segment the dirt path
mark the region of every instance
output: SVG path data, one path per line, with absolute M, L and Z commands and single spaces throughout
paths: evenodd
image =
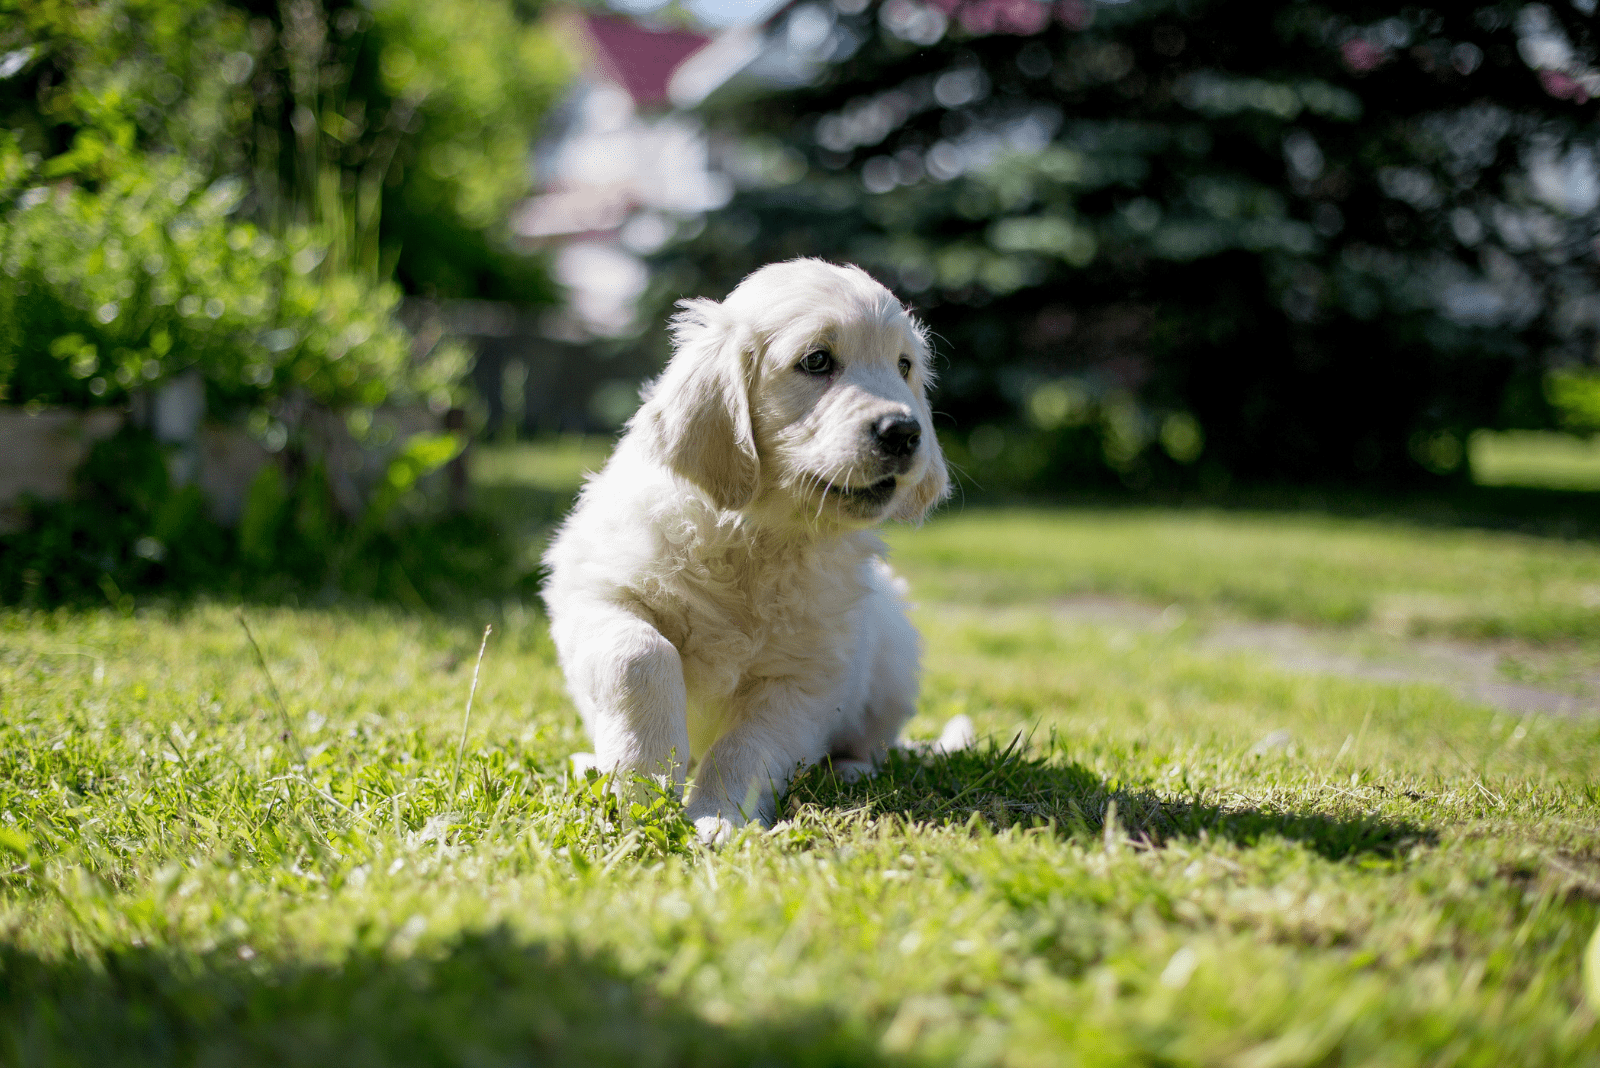
M 1293 625 L 1232 623 L 1212 628 L 1200 642 L 1201 647 L 1226 651 L 1243 650 L 1263 655 L 1284 670 L 1336 675 L 1392 683 L 1433 683 L 1449 689 L 1466 698 L 1512 713 L 1584 716 L 1600 714 L 1600 678 L 1575 678 L 1571 689 L 1551 689 L 1508 679 L 1503 669 L 1508 657 L 1537 657 L 1539 652 L 1520 647 L 1496 647 L 1498 643 L 1470 643 L 1437 639 L 1419 640 L 1387 638 L 1382 649 L 1341 650 L 1326 636 Z
M 1196 621 L 1198 650 L 1220 653 L 1248 652 L 1262 657 L 1285 671 L 1324 674 L 1398 684 L 1420 683 L 1440 685 L 1472 701 L 1511 713 L 1581 717 L 1600 716 L 1600 664 L 1526 642 L 1406 638 L 1371 628 L 1339 630 L 1223 618 Z M 1049 610 L 1060 618 L 1102 626 L 1149 632 L 1171 631 L 1189 620 L 1177 605 L 1164 609 L 1114 598 L 1080 597 L 1052 602 Z

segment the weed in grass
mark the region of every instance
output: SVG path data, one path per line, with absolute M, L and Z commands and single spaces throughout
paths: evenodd
M 492 623 L 485 626 L 478 653 L 463 715 L 461 736 L 458 745 L 452 777 L 451 794 L 455 794 L 458 788 L 461 762 L 465 750 L 471 715 L 472 704 L 476 694 L 482 662 L 492 628 Z

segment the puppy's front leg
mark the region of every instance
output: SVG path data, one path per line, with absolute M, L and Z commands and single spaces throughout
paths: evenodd
M 680 657 L 675 647 L 647 621 L 617 605 L 594 604 L 566 610 L 553 622 L 552 632 L 569 687 L 594 743 L 596 765 L 602 772 L 637 773 L 653 776 L 670 775 L 674 788 L 681 789 L 690 752 L 686 716 L 686 694 Z
M 785 685 L 768 686 L 758 699 L 746 704 L 740 719 L 715 742 L 699 762 L 686 804 L 686 816 L 693 822 L 702 841 L 710 844 L 725 841 L 736 828 L 754 820 L 769 825 L 775 820 L 777 796 L 783 792 L 799 764 L 816 759 L 821 747 L 821 737 L 812 716 L 803 711 L 805 697 Z

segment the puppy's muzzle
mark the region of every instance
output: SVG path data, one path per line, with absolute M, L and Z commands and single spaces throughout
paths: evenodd
M 921 438 L 921 425 L 916 418 L 905 415 L 886 415 L 875 421 L 870 428 L 873 448 L 886 462 L 884 467 L 897 473 L 902 473 L 909 469 L 919 447 Z

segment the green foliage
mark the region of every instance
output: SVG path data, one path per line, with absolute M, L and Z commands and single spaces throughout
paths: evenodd
M 403 283 L 440 295 L 550 300 L 540 265 L 504 247 L 498 225 L 528 185 L 528 140 L 567 72 L 552 42 L 505 1 L 260 4 L 219 0 L 0 1 L 0 401 L 17 404 L 120 405 L 182 372 L 199 373 L 210 418 L 241 424 L 281 456 L 252 485 L 240 527 L 221 530 L 194 487 L 169 485 L 162 450 L 135 433 L 98 446 L 73 501 L 29 505 L 29 527 L 0 537 L 0 600 L 40 603 L 105 598 L 125 607 L 135 590 L 225 588 L 262 592 L 336 589 L 421 605 L 506 576 L 511 556 L 486 520 L 424 515 L 418 481 L 460 450 L 455 437 L 418 438 L 402 450 L 359 518 L 335 509 L 326 471 L 300 445 L 308 402 L 363 422 L 378 405 L 426 405 L 436 412 L 459 400 L 468 354 L 428 322 L 413 337 L 397 319 Z M 119 450 L 130 470 L 119 482 Z
M 1546 390 L 1549 401 L 1564 429 L 1590 434 L 1600 431 L 1600 377 L 1567 371 L 1550 374 L 1546 383 Z
M 159 581 L 181 585 L 192 584 L 211 574 L 226 557 L 225 538 L 205 514 L 204 501 L 195 487 L 172 487 L 162 451 L 148 435 L 126 431 L 96 444 L 78 474 L 78 493 L 69 501 L 33 504 L 28 526 L 0 536 L 0 602 L 108 601 L 120 607 L 131 607 L 133 593 Z
M 327 250 L 299 230 L 278 238 L 234 216 L 246 189 L 234 178 L 207 184 L 190 166 L 171 157 L 135 157 L 91 193 L 81 188 L 41 189 L 35 201 L 12 208 L 0 237 L 0 269 L 11 283 L 0 290 L 0 367 L 6 374 L 7 399 L 84 405 L 122 403 L 133 390 L 192 368 L 205 377 L 215 412 L 261 405 L 299 389 L 329 407 L 370 406 L 419 397 L 446 400 L 465 369 L 465 354 L 457 345 L 438 345 L 423 358 L 413 358 L 413 342 L 392 317 L 400 295 L 393 284 L 375 285 L 354 274 L 318 271 Z
M 389 464 L 378 497 L 368 511 L 369 522 L 382 523 L 390 511 L 401 503 L 407 493 L 413 490 L 421 478 L 441 468 L 461 453 L 464 443 L 459 436 L 447 433 L 425 434 L 413 436 Z
M 529 190 L 528 156 L 532 131 L 527 118 L 547 110 L 560 87 L 569 61 L 550 34 L 522 23 L 508 5 L 487 0 L 455 0 L 449 4 L 421 0 L 386 0 L 373 6 L 372 16 L 379 41 L 381 87 L 401 107 L 418 110 L 425 120 L 412 150 L 415 171 L 405 191 L 410 211 L 449 213 L 472 230 L 485 230 L 501 222 L 512 203 Z
M 533 304 L 552 302 L 556 296 L 540 261 L 511 250 L 503 224 L 511 206 L 532 184 L 528 161 L 539 118 L 550 107 L 569 73 L 564 55 L 548 32 L 525 22 L 508 0 L 451 0 L 441 3 L 387 0 L 369 5 L 337 1 L 284 6 L 275 47 L 256 80 L 258 155 L 277 154 L 264 161 L 293 201 L 279 210 L 334 235 L 334 258 L 369 269 L 393 267 L 409 290 L 442 297 L 489 297 Z
M 245 11 L 213 0 L 4 0 L 0 5 L 0 46 L 23 65 L 0 83 L 0 126 L 20 133 L 21 145 L 43 180 L 94 184 L 114 176 L 143 152 L 169 151 L 184 158 L 206 181 L 245 167 L 244 143 L 250 112 L 248 96 L 239 89 L 256 62 L 259 47 L 252 37 Z M 8 183 L 0 188 L 0 206 L 17 192 L 16 174 L 7 173 Z
M 1005 494 L 1065 485 L 1081 490 L 1126 487 L 1142 490 L 1203 485 L 1220 475 L 1215 463 L 1197 466 L 1205 448 L 1205 433 L 1190 412 L 1160 409 L 1140 402 L 1130 390 L 1090 388 L 1082 379 L 1068 376 L 1034 378 L 1016 388 L 1023 418 L 946 430 L 940 438 L 963 483 L 982 492 Z
M 130 390 L 189 368 L 200 370 L 221 409 L 258 406 L 300 390 L 329 407 L 372 406 L 401 398 L 445 401 L 465 371 L 465 355 L 455 344 L 415 343 L 393 318 L 401 294 L 379 245 L 385 198 L 399 198 L 417 218 L 470 235 L 441 241 L 439 248 L 475 246 L 476 261 L 436 268 L 454 281 L 433 291 L 473 296 L 496 270 L 522 299 L 547 299 L 536 265 L 517 263 L 485 238 L 527 186 L 527 140 L 565 73 L 546 34 L 518 22 L 506 2 L 467 0 L 449 4 L 350 6 L 287 5 L 280 25 L 218 0 L 106 0 L 91 4 L 23 4 L 0 34 L 0 48 L 22 65 L 0 83 L 0 232 L 0 384 L 9 402 L 119 403 Z M 396 246 L 408 240 L 402 226 L 385 240 Z

